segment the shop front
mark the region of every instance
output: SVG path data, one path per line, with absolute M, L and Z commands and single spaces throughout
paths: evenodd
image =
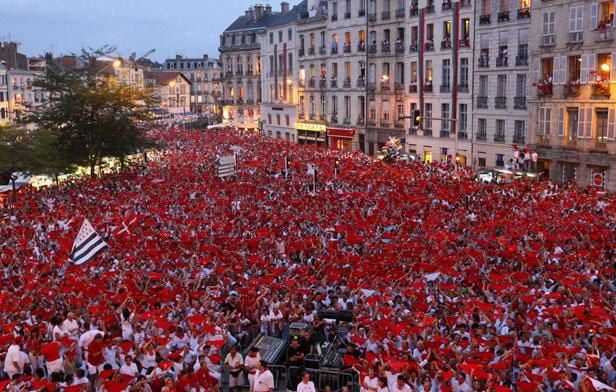
M 331 128 L 327 127 L 327 135 L 330 149 L 334 150 L 345 151 L 349 152 L 353 151 L 353 143 L 355 135 L 355 129 L 341 128 Z
M 326 143 L 326 128 L 325 124 L 307 123 L 300 122 L 296 122 L 297 138 L 298 144 L 309 144 L 316 145 L 321 147 L 325 147 Z

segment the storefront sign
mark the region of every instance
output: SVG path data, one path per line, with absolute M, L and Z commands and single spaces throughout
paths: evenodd
M 331 137 L 353 138 L 355 134 L 355 130 L 353 129 L 341 128 L 327 128 L 327 135 Z
M 326 132 L 326 127 L 324 124 L 304 123 L 300 122 L 296 122 L 296 126 L 295 126 L 297 130 L 309 131 L 320 132 Z

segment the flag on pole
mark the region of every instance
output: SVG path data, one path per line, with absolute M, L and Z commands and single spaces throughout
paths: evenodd
M 73 264 L 80 265 L 92 260 L 99 252 L 108 246 L 106 242 L 98 235 L 88 220 L 89 219 L 85 219 L 73 244 L 70 258 Z

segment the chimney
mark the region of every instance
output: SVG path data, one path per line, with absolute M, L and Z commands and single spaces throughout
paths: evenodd
M 264 13 L 264 6 L 259 4 L 258 4 L 254 6 L 254 14 L 255 20 L 258 20 L 262 18 Z
M 289 10 L 290 6 L 288 2 L 284 1 L 281 4 L 281 14 L 285 14 L 289 12 Z
M 272 9 L 271 5 L 267 4 L 269 5 L 265 5 L 265 15 L 270 15 L 272 13 Z
M 245 16 L 250 18 L 254 18 L 255 16 L 255 12 L 253 7 L 252 6 L 247 10 L 245 12 Z

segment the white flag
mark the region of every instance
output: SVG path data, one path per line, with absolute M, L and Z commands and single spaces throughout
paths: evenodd
M 586 378 L 590 381 L 595 391 L 616 391 L 616 389 L 615 389 L 608 385 L 600 381 L 587 376 Z
M 71 253 L 71 259 L 74 265 L 81 265 L 91 260 L 102 250 L 108 246 L 100 236 L 96 232 L 88 220 L 85 219 L 74 242 Z

